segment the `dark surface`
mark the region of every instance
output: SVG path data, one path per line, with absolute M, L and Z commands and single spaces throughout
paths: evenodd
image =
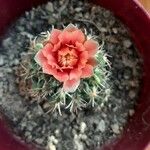
M 150 126 L 149 128 L 150 122 L 150 91 L 149 93 L 150 85 L 150 58 L 149 60 L 150 54 L 149 48 L 150 40 L 150 17 L 143 10 L 138 2 L 134 0 L 100 0 L 96 2 L 104 7 L 109 9 L 113 11 L 123 22 L 123 23 L 127 25 L 131 31 L 134 40 L 136 44 L 140 51 L 144 61 L 144 80 L 138 107 L 136 108 L 136 112 L 135 114 L 127 126 L 123 136 L 121 139 L 114 142 L 111 145 L 104 147 L 104 150 L 142 150 L 146 146 L 150 139 Z M 38 4 L 41 0 L 19 0 L 21 1 L 15 0 L 0 0 L 0 17 L 1 21 L 0 28 L 0 33 L 4 32 L 4 30 L 10 23 L 13 19 L 26 9 L 29 9 L 34 3 Z M 4 125 L 1 120 L 0 125 L 0 150 L 28 150 L 28 148 L 14 140 L 6 129 L 5 125 Z

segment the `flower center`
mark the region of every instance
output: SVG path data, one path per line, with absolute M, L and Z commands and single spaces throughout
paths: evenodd
M 72 68 L 75 64 L 76 66 L 76 64 L 78 60 L 78 56 L 76 50 L 73 48 L 68 47 L 64 48 L 58 51 L 58 61 L 61 67 L 66 68 Z

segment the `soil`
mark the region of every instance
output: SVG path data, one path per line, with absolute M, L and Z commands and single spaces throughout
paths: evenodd
M 134 109 L 139 93 L 141 81 L 141 67 L 142 62 L 132 41 L 126 29 L 119 20 L 114 17 L 112 13 L 104 9 L 80 0 L 76 4 L 76 0 L 54 0 L 44 5 L 34 8 L 31 11 L 27 12 L 14 23 L 9 29 L 6 35 L 4 36 L 0 46 L 0 109 L 9 121 L 13 132 L 21 139 L 28 143 L 35 143 L 40 146 L 50 150 L 92 150 L 97 148 L 108 142 L 109 140 L 120 136 L 124 127 L 127 122 L 128 118 L 134 114 Z M 15 69 L 19 65 L 21 56 L 25 55 L 29 48 L 30 40 L 39 34 L 44 31 L 51 30 L 53 24 L 57 28 L 62 28 L 63 25 L 67 25 L 69 23 L 74 23 L 79 26 L 83 26 L 94 35 L 98 36 L 100 40 L 105 42 L 105 46 L 104 49 L 109 56 L 108 58 L 111 64 L 111 68 L 110 83 L 112 91 L 105 104 L 92 108 L 85 109 L 76 113 L 71 113 L 65 110 L 62 110 L 62 116 L 59 115 L 57 111 L 50 114 L 45 114 L 37 103 L 32 103 L 20 95 L 18 87 L 16 83 Z

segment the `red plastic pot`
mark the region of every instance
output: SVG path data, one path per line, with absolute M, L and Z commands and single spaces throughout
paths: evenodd
M 150 141 L 150 83 L 150 15 L 144 9 L 140 3 L 136 0 L 90 0 L 93 2 L 106 8 L 110 10 L 128 27 L 132 37 L 135 43 L 139 50 L 144 61 L 143 70 L 143 81 L 142 88 L 138 102 L 138 106 L 136 108 L 136 112 L 134 116 L 130 119 L 125 129 L 121 138 L 115 140 L 104 146 L 101 150 L 144 150 Z M 30 9 L 34 4 L 34 6 L 41 3 L 45 2 L 47 0 L 0 0 L 0 33 L 4 33 L 10 23 L 17 17 L 26 10 Z M 37 150 L 38 148 L 32 146 L 25 145 L 16 139 L 14 137 L 9 130 L 8 126 L 2 118 L 0 118 L 0 150 Z

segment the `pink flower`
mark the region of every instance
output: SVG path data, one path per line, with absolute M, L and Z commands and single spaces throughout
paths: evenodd
M 91 39 L 87 39 L 84 33 L 75 26 L 73 24 L 69 24 L 64 30 L 53 29 L 51 32 L 50 37 L 48 41 L 41 50 L 39 50 L 35 57 L 35 61 L 42 67 L 43 73 L 50 74 L 48 75 L 53 75 L 58 81 L 63 82 L 63 87 L 64 91 L 69 92 L 73 92 L 76 90 L 80 83 L 80 79 L 83 78 L 87 78 L 92 76 L 93 74 L 93 69 L 96 64 L 96 61 L 94 57 L 98 49 L 99 45 L 95 40 Z

